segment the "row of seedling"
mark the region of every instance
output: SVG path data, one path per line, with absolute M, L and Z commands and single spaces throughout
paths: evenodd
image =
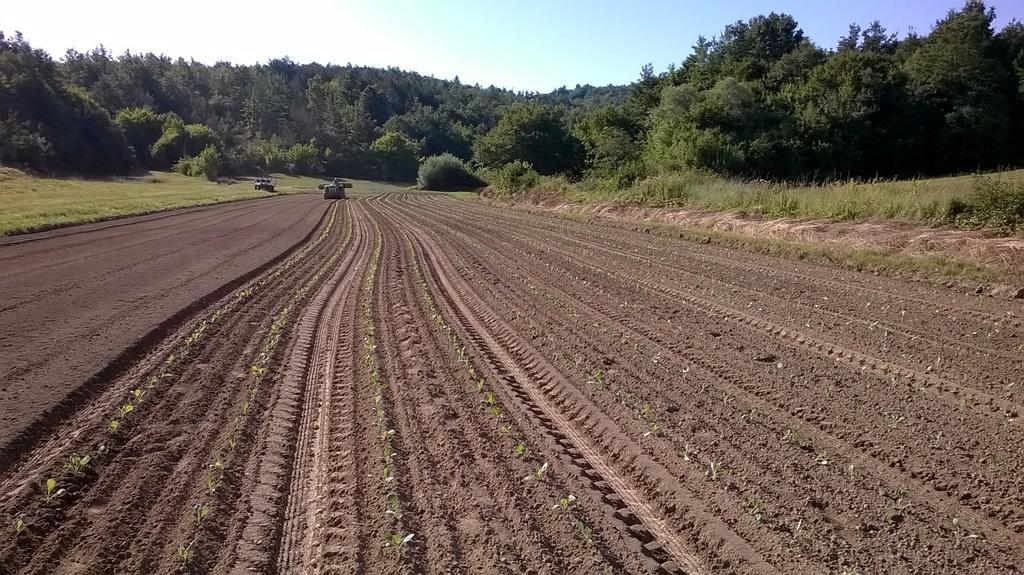
M 324 273 L 332 269 L 332 265 L 342 252 L 338 251 L 331 256 L 326 265 L 320 267 L 314 275 L 289 297 L 288 301 L 275 315 L 264 338 L 259 352 L 248 367 L 246 393 L 238 405 L 230 425 L 230 430 L 223 443 L 214 453 L 204 475 L 205 492 L 203 500 L 194 504 L 193 509 L 196 522 L 194 534 L 176 548 L 176 558 L 183 568 L 193 560 L 201 529 L 213 510 L 213 499 L 225 479 L 228 461 L 235 454 L 265 380 L 270 371 L 275 354 L 283 337 L 289 319 L 294 308 L 312 286 L 316 285 Z M 303 255 L 326 237 L 334 220 L 333 211 L 327 225 L 310 245 L 305 246 L 296 256 Z M 263 285 L 281 274 L 294 260 L 290 258 L 259 285 Z M 250 291 L 245 297 L 252 296 Z
M 194 535 L 185 542 L 180 543 L 176 551 L 177 560 L 184 566 L 192 560 L 201 528 L 213 509 L 213 498 L 225 479 L 226 467 L 225 459 L 233 455 L 238 445 L 239 438 L 245 427 L 269 370 L 271 362 L 285 326 L 292 311 L 292 302 L 282 308 L 274 317 L 260 351 L 250 365 L 247 376 L 246 393 L 236 408 L 229 432 L 224 442 L 214 453 L 210 463 L 206 467 L 204 479 L 205 491 L 204 500 L 193 505 L 196 522 Z
M 518 458 L 526 458 L 529 452 L 525 439 L 519 434 L 506 414 L 497 394 L 489 387 L 486 379 L 477 369 L 465 345 L 452 325 L 445 320 L 434 300 L 421 269 L 417 264 L 416 269 L 425 305 L 434 323 L 444 335 L 457 359 L 462 366 L 475 392 L 480 398 L 481 405 L 494 420 L 496 428 L 501 436 L 507 438 L 511 445 L 511 454 Z M 542 479 L 547 471 L 547 462 L 542 462 L 535 471 L 525 479 Z
M 494 417 L 496 429 L 501 436 L 507 438 L 511 445 L 511 455 L 516 458 L 526 459 L 530 454 L 526 441 L 516 430 L 509 419 L 504 417 L 504 411 L 496 394 L 488 387 L 486 379 L 478 371 L 460 338 L 453 327 L 447 323 L 437 307 L 421 271 L 417 268 L 424 301 L 435 323 L 446 337 L 456 357 L 463 366 L 476 394 L 481 397 L 481 404 L 490 416 Z M 593 531 L 580 512 L 579 503 L 575 495 L 567 494 L 557 499 L 552 508 L 563 514 L 583 541 L 589 545 L 594 545 L 594 536 Z M 543 481 L 548 477 L 549 465 L 547 461 L 537 460 L 538 464 L 532 472 L 524 477 L 524 481 Z
M 363 360 L 370 386 L 371 405 L 378 433 L 377 438 L 380 444 L 382 468 L 381 475 L 383 490 L 383 510 L 388 525 L 383 534 L 385 547 L 401 557 L 412 542 L 415 535 L 403 527 L 403 513 L 396 475 L 396 457 L 398 453 L 395 444 L 396 431 L 388 417 L 386 406 L 386 394 L 387 384 L 380 372 L 377 357 L 376 329 L 373 320 L 372 298 L 378 270 L 378 260 L 382 244 L 378 241 L 362 287 L 361 314 L 364 334 L 363 341 Z
M 272 274 L 236 291 L 228 302 L 218 307 L 206 317 L 199 320 L 191 332 L 181 338 L 173 345 L 169 354 L 158 367 L 139 385 L 131 390 L 125 399 L 119 403 L 107 421 L 106 428 L 112 435 L 121 432 L 130 417 L 137 414 L 148 396 L 162 383 L 167 382 L 175 377 L 174 366 L 197 351 L 208 330 L 224 316 L 240 306 L 244 301 L 252 297 L 255 290 L 267 284 L 325 239 L 333 224 L 335 214 L 332 212 L 325 227 L 315 239 L 283 262 Z M 80 450 L 67 457 L 62 468 L 46 477 L 42 484 L 42 500 L 47 507 L 57 505 L 67 490 L 59 485 L 73 478 L 78 481 L 92 465 L 108 452 L 110 445 L 105 440 L 91 450 Z M 28 526 L 21 515 L 14 520 L 15 535 L 22 534 Z

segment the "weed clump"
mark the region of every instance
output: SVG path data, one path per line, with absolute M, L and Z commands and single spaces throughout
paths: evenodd
M 972 193 L 964 199 L 952 200 L 947 209 L 947 220 L 958 225 L 973 227 L 993 227 L 1013 230 L 1024 227 L 1024 181 L 1007 181 L 983 177 L 979 177 L 974 180 Z
M 191 177 L 204 177 L 210 181 L 216 181 L 222 165 L 222 155 L 213 145 L 205 147 L 197 156 L 181 158 L 174 166 L 175 171 Z

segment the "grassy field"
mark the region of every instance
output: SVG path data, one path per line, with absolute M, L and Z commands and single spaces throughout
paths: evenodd
M 777 183 L 745 182 L 696 173 L 673 174 L 649 178 L 623 189 L 604 181 L 588 181 L 572 183 L 557 179 L 546 179 L 541 186 L 544 190 L 562 195 L 569 201 L 581 203 L 594 202 L 647 205 L 657 207 L 682 207 L 721 211 L 732 210 L 769 218 L 818 218 L 843 221 L 875 219 L 935 223 L 949 222 L 956 212 L 956 206 L 973 202 L 980 188 L 987 184 L 1006 185 L 1020 189 L 1024 184 L 1024 169 L 979 176 L 974 175 L 914 180 L 836 183 L 816 186 L 795 186 Z
M 91 222 L 170 209 L 269 196 L 266 192 L 253 191 L 251 180 L 242 179 L 230 184 L 219 184 L 174 173 L 153 172 L 143 176 L 105 180 L 92 180 L 41 178 L 26 175 L 16 170 L 0 168 L 0 235 L 6 235 L 77 223 Z M 276 175 L 274 179 L 278 191 L 284 193 L 315 190 L 321 179 Z

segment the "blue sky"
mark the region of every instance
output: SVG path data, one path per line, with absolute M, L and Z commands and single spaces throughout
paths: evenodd
M 910 28 L 925 34 L 950 8 L 961 7 L 963 0 L 780 0 L 768 3 L 751 0 L 443 0 L 252 0 L 245 2 L 218 0 L 179 0 L 150 9 L 137 0 L 38 0 L 33 2 L 13 0 L 4 7 L 0 31 L 22 31 L 32 44 L 60 56 L 68 47 L 83 51 L 102 43 L 115 53 L 149 51 L 211 63 L 220 60 L 249 64 L 287 55 L 295 61 L 399 67 L 446 79 L 458 75 L 464 83 L 492 84 L 517 90 L 548 91 L 562 85 L 626 83 L 636 78 L 642 65 L 650 61 L 658 72 L 684 59 L 699 35 L 716 36 L 726 24 L 771 11 L 791 13 L 814 43 L 831 49 L 853 21 L 865 25 L 878 18 L 890 31 L 904 35 Z M 997 8 L 997 29 L 1014 18 L 1024 20 L 1024 0 L 988 0 L 987 5 Z

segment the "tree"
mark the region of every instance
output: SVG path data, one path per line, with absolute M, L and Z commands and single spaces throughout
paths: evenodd
M 419 145 L 400 132 L 387 132 L 372 144 L 371 149 L 379 155 L 382 167 L 382 177 L 394 181 L 409 182 L 416 178 L 419 161 Z
M 532 103 L 521 103 L 510 106 L 494 128 L 478 140 L 474 148 L 474 156 L 480 164 L 496 168 L 520 159 L 530 164 L 542 175 L 560 173 L 575 174 L 580 172 L 583 166 L 583 148 L 578 139 L 567 130 L 560 115 L 554 110 Z
M 586 152 L 586 164 L 589 171 L 600 177 L 617 177 L 623 185 L 642 175 L 644 170 L 641 157 L 642 147 L 643 127 L 637 123 L 624 107 L 616 106 L 606 106 L 591 110 L 582 116 L 574 125 L 574 132 L 583 144 Z
M 137 161 L 140 165 L 146 165 L 149 160 L 151 146 L 160 138 L 163 130 L 163 121 L 151 108 L 142 107 L 140 108 L 126 108 L 119 111 L 115 117 L 115 122 L 125 135 L 128 142 L 132 147 Z
M 910 92 L 915 102 L 924 112 L 922 120 L 922 142 L 930 142 L 928 167 L 932 171 L 978 168 L 997 165 L 1010 160 L 1011 110 L 1017 89 L 1015 75 L 1000 56 L 991 25 L 995 15 L 979 0 L 970 0 L 961 11 L 952 11 L 940 21 L 918 50 L 908 57 L 903 67 L 907 75 Z
M 659 172 L 695 169 L 707 169 L 730 174 L 759 174 L 769 170 L 777 170 L 775 152 L 767 143 L 773 139 L 764 135 L 769 131 L 768 116 L 752 87 L 728 76 L 716 83 L 711 89 L 702 91 L 689 84 L 667 88 L 663 94 L 661 103 L 653 115 L 654 120 L 646 152 L 649 164 Z
M 0 158 L 41 170 L 53 169 L 89 174 L 125 173 L 131 168 L 132 160 L 129 145 L 109 114 L 83 89 L 66 83 L 59 76 L 57 66 L 45 52 L 33 49 L 20 34 L 8 39 L 0 32 L 0 103 L 5 141 L 0 146 Z
M 807 42 L 796 20 L 788 14 L 778 14 L 773 12 L 767 16 L 761 15 L 744 22 L 740 21 L 726 26 L 720 37 L 711 41 L 701 38 L 692 55 L 684 61 L 677 82 L 692 82 L 702 88 L 708 88 L 723 77 L 732 77 L 746 81 L 762 79 L 771 68 L 772 64 Z
M 906 79 L 893 57 L 872 48 L 843 50 L 812 71 L 806 81 L 788 85 L 782 95 L 792 106 L 802 147 L 800 152 L 819 172 L 846 176 L 860 174 L 910 172 L 914 168 L 907 155 L 914 152 L 911 127 L 905 120 L 909 111 L 906 93 Z
M 421 105 L 416 105 L 405 114 L 391 117 L 383 126 L 386 131 L 401 133 L 418 142 L 422 155 L 429 156 L 450 153 L 464 160 L 472 157 L 471 139 L 473 135 L 466 127 L 450 118 L 442 110 Z

